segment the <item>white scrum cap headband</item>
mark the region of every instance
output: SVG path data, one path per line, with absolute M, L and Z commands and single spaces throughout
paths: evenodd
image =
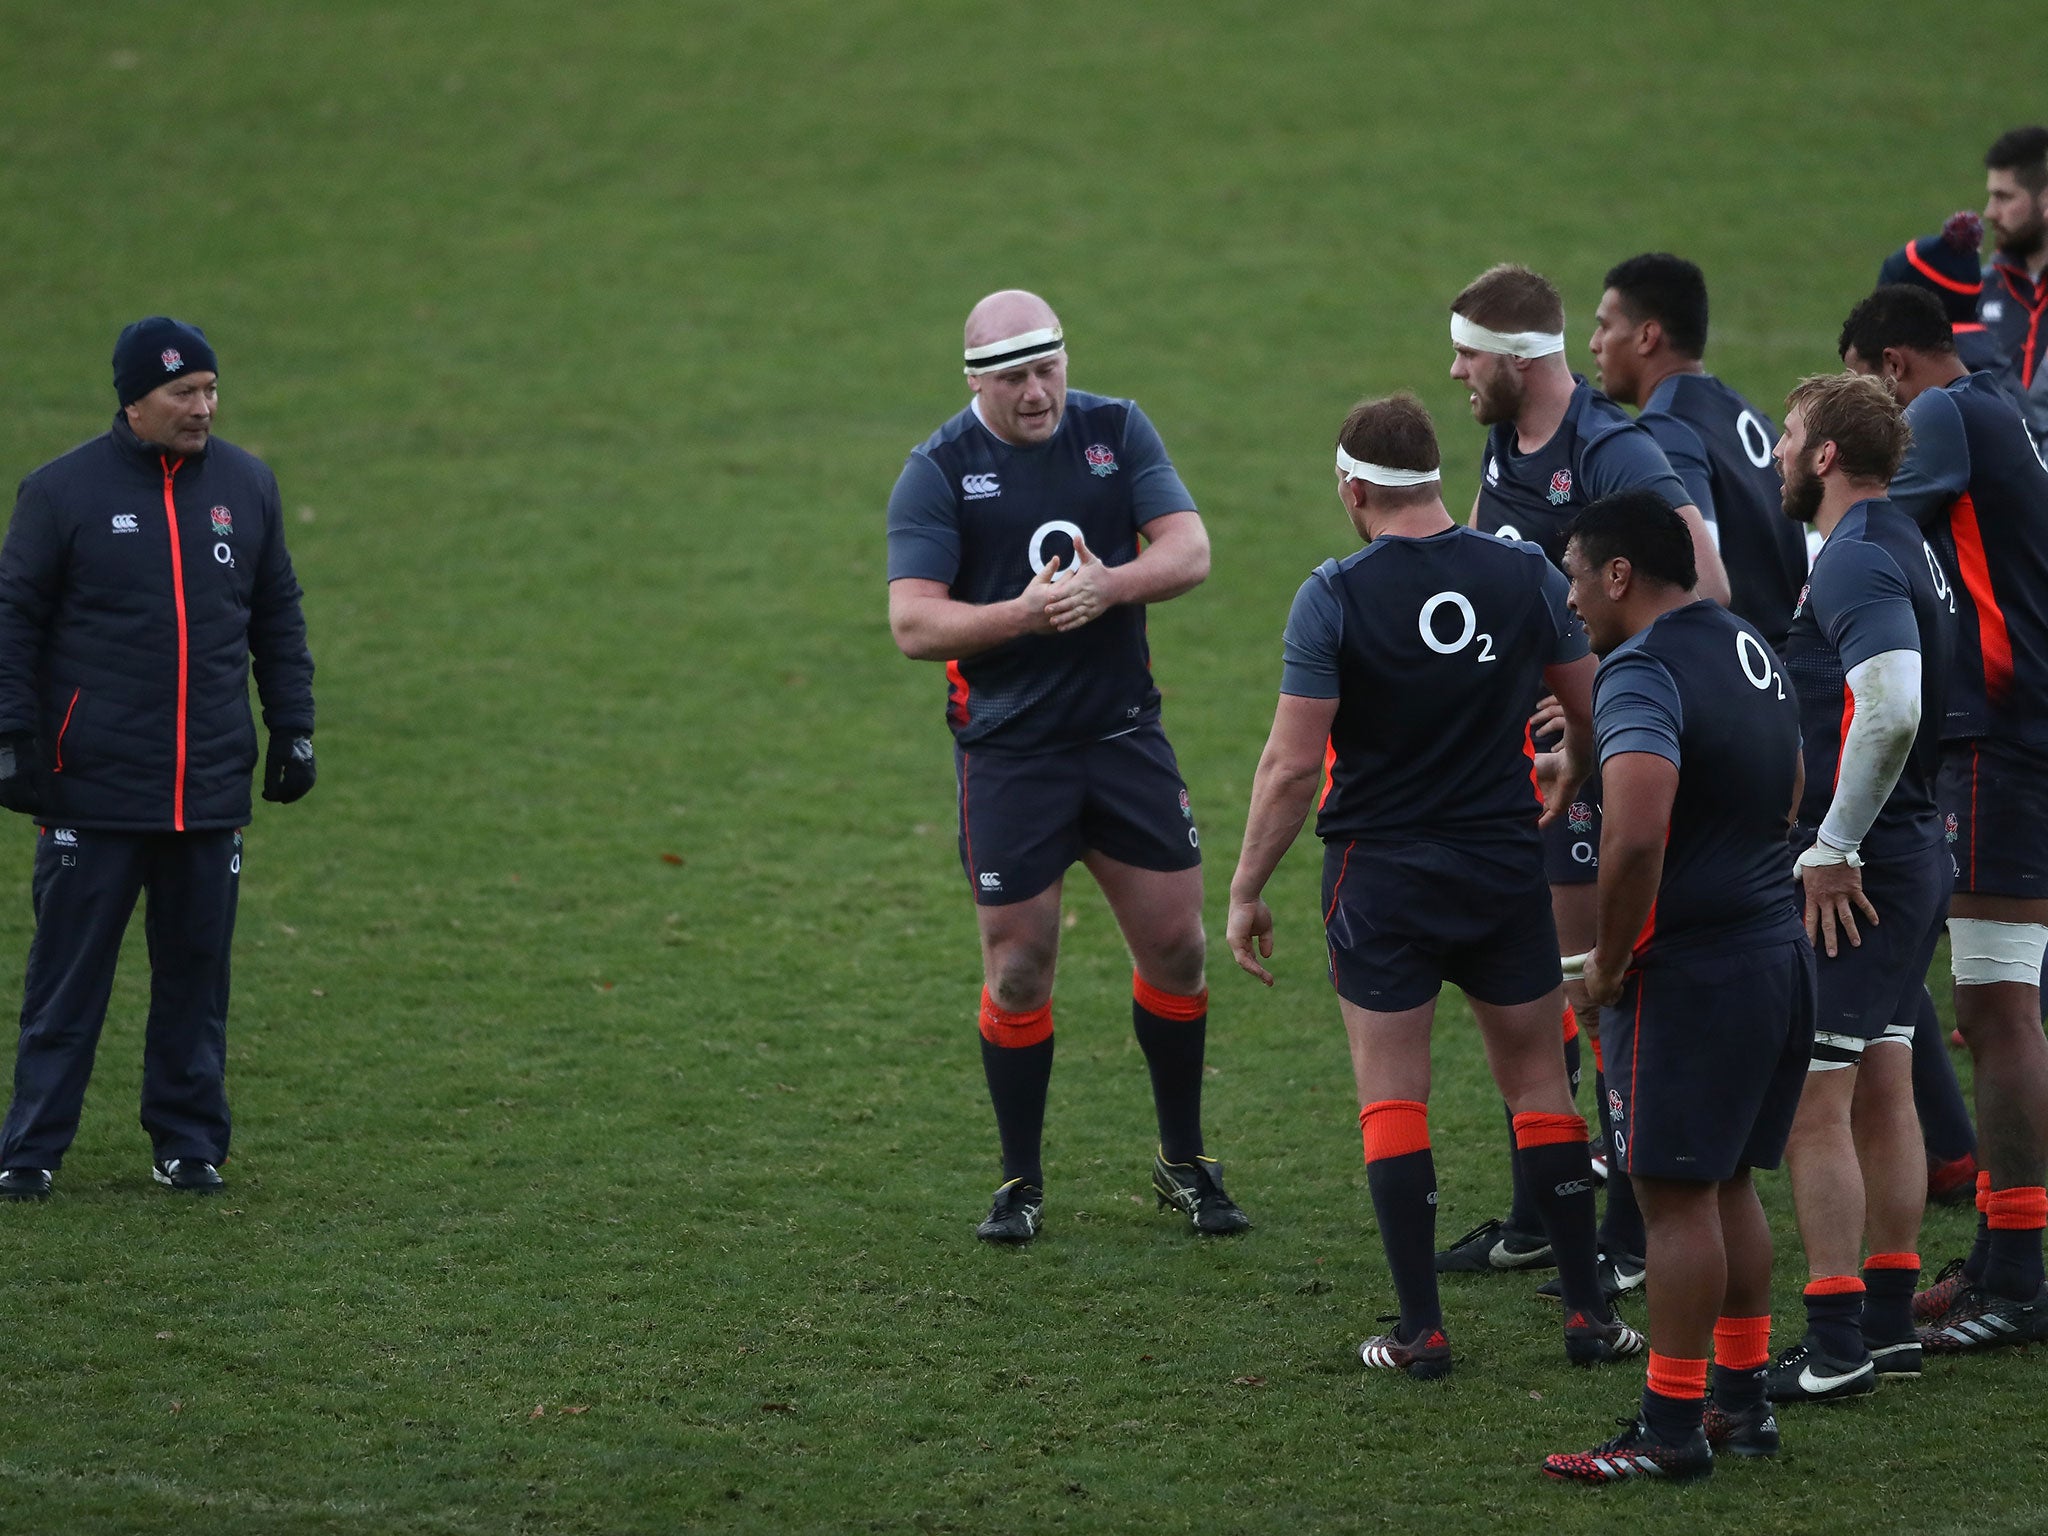
M 1355 459 L 1340 444 L 1336 450 L 1336 468 L 1346 479 L 1363 481 L 1385 487 L 1411 487 L 1437 481 L 1441 478 L 1440 469 L 1416 470 L 1393 468 Z
M 1054 355 L 1064 350 L 1062 328 L 1055 326 L 1023 333 L 984 345 L 965 349 L 965 374 L 973 376 L 997 372 Z
M 1451 338 L 1454 345 L 1477 351 L 1532 359 L 1560 353 L 1566 348 L 1563 333 L 1532 331 L 1509 333 L 1497 332 L 1476 323 L 1454 311 L 1450 319 Z

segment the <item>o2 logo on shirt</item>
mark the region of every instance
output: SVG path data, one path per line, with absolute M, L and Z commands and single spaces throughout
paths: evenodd
M 1754 466 L 1760 469 L 1770 468 L 1772 461 L 1772 445 L 1770 436 L 1759 417 L 1752 411 L 1744 409 L 1737 417 L 1735 429 L 1746 456 Z
M 1435 653 L 1448 656 L 1458 654 L 1476 642 L 1480 648 L 1475 660 L 1481 664 L 1498 660 L 1492 649 L 1492 635 L 1478 631 L 1476 613 L 1469 599 L 1462 592 L 1447 590 L 1431 596 L 1421 607 L 1418 618 L 1418 629 L 1423 642 Z M 1453 608 L 1459 616 L 1461 624 L 1456 637 L 1447 641 L 1438 635 L 1436 621 L 1439 611 L 1446 606 Z
M 1954 591 L 1931 546 L 1923 540 L 1923 549 L 1938 600 L 1944 602 L 1951 616 L 1957 612 Z
M 1746 678 L 1752 686 L 1760 690 L 1768 690 L 1775 682 L 1777 699 L 1786 698 L 1783 678 L 1773 664 L 1771 654 L 1763 642 L 1747 631 L 1738 631 L 1735 645 L 1738 661 Z M 1756 663 L 1752 667 L 1752 655 Z
M 1049 558 L 1046 548 L 1046 540 L 1053 534 L 1064 534 L 1072 541 L 1084 541 L 1084 532 L 1074 522 L 1063 520 L 1052 520 L 1040 525 L 1034 532 L 1029 543 L 1027 555 L 1030 571 L 1034 574 L 1043 569 Z M 1070 549 L 1062 559 L 1062 566 L 1050 579 L 1056 584 L 1071 575 L 1077 566 Z

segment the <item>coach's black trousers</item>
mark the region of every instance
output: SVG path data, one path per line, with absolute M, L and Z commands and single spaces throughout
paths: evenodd
M 0 1132 L 0 1167 L 57 1168 L 75 1135 L 108 1003 L 123 935 L 139 895 L 147 893 L 145 924 L 151 975 L 140 1115 L 158 1161 L 181 1157 L 219 1164 L 228 1154 L 230 1121 L 225 1091 L 225 1035 L 241 847 L 240 832 L 123 833 L 51 827 L 39 831 L 32 888 L 36 927 L 29 954 L 12 1101 Z

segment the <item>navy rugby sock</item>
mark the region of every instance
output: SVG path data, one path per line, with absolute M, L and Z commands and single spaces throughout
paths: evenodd
M 1442 1317 L 1434 1261 L 1436 1185 L 1424 1104 L 1418 1101 L 1384 1099 L 1365 1106 L 1359 1113 L 1366 1168 L 1372 1200 L 1401 1313 L 1398 1337 L 1409 1343 L 1429 1330 L 1441 1327 Z
M 1595 1253 L 1595 1208 L 1585 1120 L 1580 1115 L 1530 1112 L 1512 1117 L 1517 1143 L 1517 1161 L 1551 1247 L 1568 1316 L 1582 1313 L 1599 1322 L 1612 1316 L 1599 1291 Z
M 1133 1027 L 1150 1073 L 1162 1156 L 1168 1163 L 1189 1163 L 1204 1152 L 1201 1115 L 1208 993 L 1206 989 L 1192 997 L 1170 994 L 1150 985 L 1133 972 Z
M 1866 1289 L 1863 1280 L 1856 1276 L 1839 1275 L 1821 1277 L 1810 1281 L 1803 1290 L 1808 1336 L 1830 1357 L 1838 1361 L 1853 1362 L 1864 1358 L 1867 1352 L 1864 1342 L 1862 1319 Z
M 1885 1345 L 1911 1341 L 1914 1335 L 1911 1308 L 1921 1266 L 1918 1253 L 1879 1253 L 1868 1256 L 1862 1271 L 1865 1294 L 1861 1326 L 1866 1345 Z
M 983 1065 L 1001 1143 L 1005 1181 L 1019 1179 L 1042 1188 L 1041 1145 L 1043 1122 L 1054 1052 L 1051 1002 L 1029 1012 L 1013 1013 L 998 1008 L 984 988 L 979 1019 Z

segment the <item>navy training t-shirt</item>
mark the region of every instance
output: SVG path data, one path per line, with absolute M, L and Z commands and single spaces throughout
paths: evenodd
M 954 599 L 983 606 L 1015 598 L 1050 557 L 1070 568 L 1077 531 L 1095 557 L 1114 567 L 1137 558 L 1139 530 L 1162 515 L 1196 510 L 1155 429 L 1133 402 L 1069 390 L 1060 424 L 1046 443 L 1025 447 L 1007 443 L 982 424 L 971 403 L 911 453 L 892 493 L 888 511 L 888 578 L 943 581 Z M 1054 749 L 1119 734 L 1159 717 L 1159 694 L 1152 681 L 1143 607 L 1126 603 L 1069 634 L 1025 635 L 981 654 L 948 663 L 948 721 L 960 746 L 1015 753 Z
M 1285 635 L 1282 693 L 1340 700 L 1329 741 L 1334 754 L 1316 830 L 1327 841 L 1439 841 L 1485 839 L 1539 846 L 1535 823 L 1542 806 L 1534 785 L 1527 715 L 1545 669 L 1588 654 L 1584 630 L 1566 605 L 1567 583 L 1536 546 L 1454 527 L 1427 538 L 1381 537 L 1341 561 L 1325 561 L 1296 594 Z
M 1833 529 L 1819 553 L 1784 647 L 1785 667 L 1799 696 L 1806 777 L 1794 846 L 1810 847 L 1834 796 L 1842 745 L 1855 711 L 1846 675 L 1865 660 L 1890 651 L 1913 651 L 1921 656 L 1921 720 L 1911 753 L 1860 848 L 1865 861 L 1906 856 L 1940 842 L 1942 829 L 1936 802 L 1943 692 L 1953 647 L 1954 611 L 1949 598 L 1937 589 L 1935 558 L 1913 521 L 1883 500 L 1856 503 Z
M 1601 767 L 1618 755 L 1645 752 L 1663 757 L 1679 769 L 1659 887 L 1646 927 L 1635 943 L 1636 960 L 1740 950 L 1774 938 L 1804 934 L 1794 899 L 1793 858 L 1786 831 L 1800 751 L 1799 710 L 1772 650 L 1753 626 L 1704 598 L 1663 615 L 1605 657 L 1595 678 L 1594 713 Z

